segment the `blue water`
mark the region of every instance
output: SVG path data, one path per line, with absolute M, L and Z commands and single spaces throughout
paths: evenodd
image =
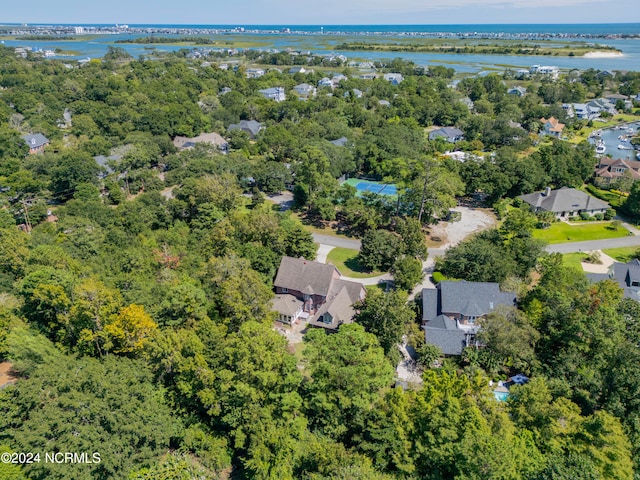
M 237 27 L 241 27 L 247 30 L 281 30 L 286 27 L 294 31 L 320 31 L 321 27 L 326 32 L 330 31 L 353 32 L 434 32 L 482 32 L 486 33 L 501 32 L 514 34 L 519 33 L 565 33 L 575 35 L 585 34 L 590 35 L 605 35 L 640 34 L 640 23 L 609 23 L 607 24 L 460 24 L 438 25 L 303 25 L 194 25 L 168 24 L 128 24 L 133 28 L 182 28 L 205 29 L 229 29 Z M 86 24 L 82 26 L 107 27 L 114 26 L 112 24 Z M 52 24 L 29 24 L 33 26 L 46 26 Z M 62 26 L 71 26 L 79 24 L 62 24 Z
M 509 68 L 527 68 L 533 64 L 555 65 L 564 70 L 576 69 L 621 70 L 640 71 L 640 39 L 618 38 L 622 35 L 640 34 L 640 23 L 627 24 L 523 25 L 328 25 L 323 27 L 324 33 L 341 32 L 347 40 L 349 35 L 357 35 L 363 32 L 378 32 L 382 34 L 440 33 L 502 33 L 506 36 L 520 34 L 542 34 L 575 36 L 607 35 L 612 38 L 582 38 L 583 41 L 613 46 L 621 50 L 624 56 L 609 58 L 460 54 L 415 53 L 405 52 L 358 52 L 330 50 L 343 41 L 320 36 L 320 25 L 244 25 L 245 34 L 255 36 L 257 40 L 266 40 L 273 48 L 282 49 L 288 48 L 310 50 L 314 53 L 323 54 L 330 52 L 342 54 L 352 60 L 387 60 L 400 57 L 424 66 L 442 65 L 449 66 L 460 72 L 473 72 Z M 119 46 L 135 57 L 152 53 L 148 45 L 132 44 L 117 44 L 116 41 L 142 35 L 127 33 L 128 34 L 97 35 L 85 42 L 5 40 L 5 45 L 10 47 L 23 46 L 45 49 L 75 50 L 80 54 L 66 58 L 102 57 L 110 46 Z M 132 28 L 179 28 L 202 29 L 230 29 L 236 26 L 222 25 L 128 25 Z M 158 52 L 179 51 L 185 46 L 153 45 Z M 287 27 L 293 33 L 284 35 L 276 33 Z M 295 31 L 312 33 L 296 37 Z M 222 35 L 207 35 L 214 38 Z M 91 25 L 108 27 L 113 25 Z M 250 30 L 260 30 L 254 34 Z
M 495 395 L 496 400 L 501 401 L 506 401 L 508 398 L 510 393 L 506 392 L 493 391 L 494 397 Z

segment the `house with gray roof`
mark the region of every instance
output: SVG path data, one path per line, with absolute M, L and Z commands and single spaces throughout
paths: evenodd
M 519 196 L 518 198 L 529 204 L 533 212 L 546 211 L 553 212 L 558 218 L 569 217 L 583 213 L 587 213 L 591 215 L 598 213 L 605 213 L 610 207 L 608 203 L 594 197 L 574 188 L 563 187 L 556 190 L 551 190 L 548 186 L 544 191 L 536 192 L 529 194 Z
M 209 145 L 218 149 L 224 153 L 228 152 L 229 147 L 228 143 L 222 136 L 215 132 L 208 133 L 204 133 L 192 138 L 181 136 L 176 136 L 173 141 L 174 146 L 179 150 L 191 149 L 198 143 Z
M 514 293 L 500 291 L 499 284 L 491 282 L 441 281 L 435 289 L 422 289 L 422 321 L 426 343 L 439 347 L 445 355 L 460 355 L 464 347 L 477 345 L 475 338 L 479 328 L 479 322 L 500 305 L 515 307 L 516 298 Z
M 272 309 L 276 311 L 281 322 L 293 324 L 300 319 L 307 319 L 309 326 L 322 328 L 335 332 L 341 324 L 350 323 L 355 313 L 352 305 L 365 298 L 366 292 L 362 284 L 341 279 L 341 274 L 335 266 L 307 260 L 303 258 L 295 258 L 286 256 L 283 257 L 274 282 L 276 296 L 272 303 Z
M 626 263 L 614 262 L 609 268 L 608 273 L 600 274 L 587 274 L 588 278 L 595 283 L 604 280 L 615 280 L 623 291 L 624 298 L 629 298 L 634 300 L 640 302 L 640 260 L 634 259 Z
M 276 102 L 280 102 L 286 100 L 285 88 L 281 87 L 274 87 L 260 90 L 259 89 L 259 93 L 265 98 L 275 100 Z
M 22 137 L 25 142 L 29 148 L 29 154 L 35 154 L 42 153 L 45 147 L 50 143 L 48 139 L 41 133 L 37 133 L 35 134 L 29 134 Z
M 307 83 L 302 83 L 292 88 L 297 93 L 299 97 L 304 98 L 314 97 L 316 94 L 316 88 L 311 85 Z
M 230 132 L 236 130 L 241 130 L 247 133 L 250 138 L 255 138 L 258 134 L 264 127 L 262 124 L 254 120 L 242 120 L 237 124 L 233 124 L 229 125 L 228 130 Z
M 333 145 L 342 147 L 346 145 L 348 142 L 348 138 L 343 136 L 338 139 L 330 141 Z
M 440 138 L 450 143 L 455 143 L 459 141 L 464 139 L 464 133 L 459 129 L 455 127 L 443 127 L 433 131 L 429 133 L 429 140 L 434 140 Z
M 525 95 L 527 91 L 527 89 L 521 86 L 517 86 L 510 88 L 507 92 L 507 94 L 516 96 L 521 97 Z
M 109 165 L 118 161 L 123 157 L 119 154 L 114 154 L 107 157 L 103 155 L 99 155 L 94 157 L 94 159 L 98 165 L 103 169 L 98 175 L 99 178 L 104 178 L 108 175 L 114 173 L 113 168 Z
M 383 75 L 384 80 L 385 80 L 392 84 L 393 85 L 398 85 L 404 80 L 403 76 L 399 73 L 388 73 Z

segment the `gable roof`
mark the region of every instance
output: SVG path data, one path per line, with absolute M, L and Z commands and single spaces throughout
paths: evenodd
M 173 141 L 174 146 L 177 148 L 189 148 L 193 147 L 197 143 L 206 143 L 211 144 L 217 146 L 223 146 L 227 144 L 227 142 L 222 136 L 215 132 L 208 133 L 204 133 L 192 138 L 189 138 L 181 136 L 176 136 Z
M 228 131 L 238 130 L 242 130 L 247 132 L 252 136 L 256 136 L 263 127 L 262 124 L 254 120 L 242 120 L 237 124 L 232 124 L 228 126 Z
M 542 118 L 540 120 L 544 125 L 545 130 L 549 132 L 557 133 L 561 133 L 564 128 L 565 124 L 560 123 L 556 118 L 552 116 L 548 119 Z
M 518 197 L 536 209 L 540 209 L 557 213 L 582 210 L 590 211 L 597 210 L 602 210 L 610 208 L 608 203 L 573 188 L 563 187 L 556 190 L 552 190 L 548 192 L 542 191 L 524 195 Z
M 437 285 L 436 289 L 423 289 L 422 294 L 423 318 L 426 343 L 438 346 L 445 355 L 459 355 L 464 347 L 470 343 L 478 328 L 471 327 L 461 328 L 455 319 L 446 314 L 457 314 L 467 317 L 473 316 L 478 317 L 486 315 L 500 305 L 514 306 L 516 299 L 515 294 L 511 292 L 501 292 L 498 283 L 489 282 L 443 281 Z
M 627 174 L 629 174 L 633 180 L 640 179 L 640 161 L 623 159 L 613 159 L 609 157 L 602 157 L 595 169 L 595 174 L 597 177 L 612 178 L 617 178 Z M 626 171 L 622 173 L 615 170 L 622 168 Z
M 41 147 L 48 144 L 49 140 L 41 133 L 37 133 L 35 134 L 30 134 L 22 136 L 23 139 L 29 147 L 29 148 L 33 149 Z
M 284 256 L 281 261 L 276 278 L 274 281 L 274 286 L 291 290 L 301 291 L 306 294 L 314 294 L 324 296 L 328 296 L 333 278 L 335 273 L 341 275 L 335 266 L 307 260 L 303 258 L 296 258 Z
M 438 284 L 438 289 L 440 293 L 440 304 L 439 313 L 458 313 L 465 316 L 480 316 L 485 315 L 492 311 L 498 305 L 514 306 L 516 298 L 514 293 L 500 291 L 499 284 L 492 282 L 443 281 Z
M 438 129 L 433 131 L 428 135 L 432 139 L 437 136 L 449 138 L 453 138 L 458 137 L 465 135 L 463 131 L 455 127 L 442 127 Z
M 272 300 L 272 309 L 276 311 L 285 315 L 294 316 L 302 309 L 303 302 L 299 300 L 294 296 L 289 294 L 281 294 L 275 296 Z

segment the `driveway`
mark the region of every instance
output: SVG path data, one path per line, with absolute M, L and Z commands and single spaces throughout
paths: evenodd
M 323 245 L 334 247 L 338 247 L 350 249 L 355 250 L 360 250 L 361 244 L 360 240 L 352 239 L 345 237 L 339 237 L 328 235 L 313 233 L 314 242 Z

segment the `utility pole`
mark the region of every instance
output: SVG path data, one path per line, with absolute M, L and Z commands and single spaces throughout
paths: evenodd
M 430 163 L 427 158 L 425 165 L 425 178 L 421 198 L 420 208 L 418 218 L 419 221 L 422 225 L 422 217 L 424 212 L 424 208 L 426 200 L 426 194 L 428 185 L 429 177 Z
M 26 224 L 27 228 L 27 231 L 30 232 L 32 228 L 31 223 L 29 218 L 28 209 L 25 199 L 22 199 L 21 203 L 22 202 L 25 219 Z

